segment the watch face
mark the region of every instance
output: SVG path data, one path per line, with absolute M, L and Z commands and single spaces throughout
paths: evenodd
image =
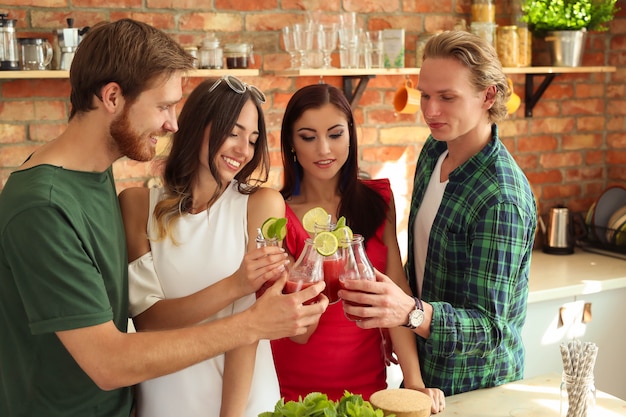
M 416 328 L 420 326 L 424 320 L 424 313 L 422 310 L 414 309 L 409 315 L 409 325 Z

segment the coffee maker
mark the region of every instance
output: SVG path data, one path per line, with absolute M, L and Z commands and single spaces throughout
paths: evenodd
M 8 19 L 8 14 L 0 14 L 0 70 L 20 70 L 19 63 L 17 40 L 16 33 L 16 19 Z
M 53 68 L 61 70 L 69 70 L 77 47 L 84 34 L 89 30 L 89 26 L 82 28 L 73 28 L 74 18 L 67 18 L 67 28 L 57 29 L 52 32 L 55 34 L 54 49 L 54 63 Z

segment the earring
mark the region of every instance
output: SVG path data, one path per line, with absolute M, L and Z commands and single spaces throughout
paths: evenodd
M 297 159 L 296 155 L 295 150 L 292 146 L 290 152 L 292 153 L 293 157 L 294 164 L 296 161 L 297 163 Z

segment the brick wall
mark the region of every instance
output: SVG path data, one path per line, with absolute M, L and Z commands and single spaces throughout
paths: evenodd
M 616 73 L 558 75 L 535 108 L 533 118 L 523 117 L 523 107 L 500 126 L 502 138 L 528 176 L 539 198 L 543 213 L 554 204 L 565 204 L 577 211 L 585 211 L 607 185 L 626 183 L 626 0 L 617 0 L 623 10 L 611 24 L 609 33 L 589 33 L 583 65 L 616 65 Z M 258 67 L 263 71 L 288 67 L 288 55 L 279 48 L 279 30 L 284 25 L 305 20 L 306 10 L 322 10 L 331 14 L 345 10 L 357 12 L 362 26 L 369 29 L 405 27 L 406 31 L 406 66 L 415 66 L 415 43 L 420 33 L 451 28 L 461 19 L 469 17 L 470 0 L 395 0 L 382 2 L 377 0 L 256 0 L 215 0 L 211 2 L 196 0 L 108 0 L 105 7 L 100 0 L 40 0 L 36 6 L 25 0 L 4 0 L 0 7 L 18 21 L 18 35 L 45 35 L 52 39 L 52 29 L 64 27 L 66 17 L 74 17 L 76 27 L 91 25 L 98 21 L 130 17 L 147 22 L 165 30 L 183 44 L 199 44 L 205 32 L 215 30 L 222 42 L 247 41 L 254 44 Z M 373 176 L 391 178 L 397 202 L 400 240 L 404 241 L 406 233 L 407 200 L 412 188 L 411 181 L 417 157 L 428 132 L 419 115 L 400 115 L 395 113 L 391 104 L 395 89 L 404 82 L 404 76 L 377 76 L 371 80 L 355 114 L 359 128 L 361 166 Z M 69 85 L 67 80 L 47 79 L 43 80 L 0 80 L 0 188 L 13 169 L 40 144 L 53 138 L 64 128 L 69 111 L 68 105 Z M 290 95 L 301 86 L 319 82 L 319 77 L 283 78 L 264 73 L 261 77 L 250 77 L 245 80 L 260 87 L 269 96 L 269 104 L 265 106 L 273 161 L 272 186 L 279 186 L 281 177 L 279 139 L 282 114 Z M 141 184 L 153 173 L 153 165 L 122 160 L 114 164 L 119 189 Z M 535 39 L 534 64 L 545 64 L 547 54 L 543 41 Z M 498 0 L 498 23 L 507 24 L 508 12 L 505 0 Z M 516 92 L 524 97 L 524 75 L 512 75 Z M 341 87 L 341 77 L 326 77 L 324 81 Z M 190 91 L 200 80 L 192 78 L 186 88 Z

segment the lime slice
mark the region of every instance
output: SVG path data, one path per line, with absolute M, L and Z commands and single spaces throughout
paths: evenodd
M 315 227 L 314 227 L 316 223 L 321 225 L 328 224 L 328 214 L 323 208 L 319 207 L 315 207 L 305 213 L 302 219 L 302 224 L 305 230 L 310 233 L 315 233 Z
M 338 245 L 343 248 L 348 247 L 349 243 L 353 238 L 353 233 L 351 229 L 347 226 L 339 227 L 332 232 L 338 240 Z
M 275 238 L 278 240 L 282 240 L 286 237 L 287 231 L 286 226 L 287 222 L 287 218 L 278 218 L 274 223 L 272 229 L 271 227 L 270 231 L 273 231 L 273 236 L 270 237 Z
M 314 239 L 313 243 L 314 247 L 320 255 L 324 256 L 328 256 L 333 254 L 337 251 L 338 247 L 338 241 L 335 235 L 331 232 L 324 231 L 317 234 Z
M 346 226 L 346 218 L 343 216 L 341 216 L 337 221 L 336 226 L 336 230 Z
M 268 239 L 272 238 L 274 233 L 272 229 L 274 225 L 277 220 L 277 218 L 273 217 L 269 217 L 268 219 L 264 221 L 261 227 L 261 231 L 264 238 Z

